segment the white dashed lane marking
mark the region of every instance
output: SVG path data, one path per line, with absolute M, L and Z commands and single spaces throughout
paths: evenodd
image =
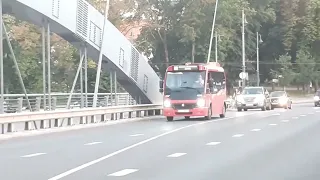
M 107 175 L 110 176 L 117 176 L 115 177 L 123 176 L 133 173 L 139 170 L 137 169 L 125 169 L 120 171 Z
M 36 153 L 32 154 L 21 156 L 23 158 L 28 158 L 42 155 L 45 155 L 47 153 Z
M 277 126 L 277 124 L 268 124 L 271 126 Z
M 92 143 L 83 144 L 86 146 L 94 145 L 103 143 L 101 142 L 90 142 Z
M 167 156 L 168 157 L 172 157 L 173 158 L 180 157 L 184 155 L 186 155 L 186 153 L 175 153 Z
M 281 114 L 279 113 L 275 113 L 277 114 L 273 114 L 273 116 L 279 116 Z
M 261 129 L 253 129 L 250 131 L 255 132 L 261 131 Z
M 212 146 L 217 145 L 222 143 L 220 142 L 211 142 L 206 144 L 206 145 Z
M 178 128 L 174 129 L 172 129 L 166 132 L 149 138 L 131 145 L 118 150 L 106 155 L 83 164 L 68 170 L 48 179 L 49 180 L 58 180 L 75 173 L 83 169 L 87 168 L 107 159 L 124 152 L 139 146 L 141 146 L 145 144 L 155 140 L 174 133 L 181 131 L 185 129 L 205 124 L 213 123 L 216 122 L 229 120 L 234 119 L 238 117 L 241 117 L 258 114 L 261 112 L 252 112 L 252 113 L 237 115 L 233 117 L 228 117 L 220 120 L 212 120 L 204 122 L 199 123 L 195 123 Z
M 292 119 L 298 119 L 298 117 L 292 117 Z
M 300 115 L 301 117 L 305 117 L 307 115 L 302 114 L 304 115 Z
M 129 135 L 132 137 L 143 136 L 145 134 L 132 134 L 134 135 Z
M 282 122 L 286 122 L 285 123 L 289 122 L 289 120 L 282 120 Z
M 237 137 L 235 138 L 240 137 L 244 136 L 244 134 L 243 134 L 236 134 L 231 137 Z

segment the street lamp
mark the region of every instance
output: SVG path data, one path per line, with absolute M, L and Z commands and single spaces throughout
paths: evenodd
M 221 37 L 223 37 L 223 35 L 218 35 L 217 30 L 215 33 L 215 62 L 218 62 L 218 42 L 222 41 L 221 40 Z
M 244 12 L 244 8 L 242 11 L 242 70 L 245 77 L 244 79 L 243 77 L 243 81 L 242 86 L 245 87 L 246 79 L 247 78 L 245 74 L 246 74 L 245 56 L 245 25 L 247 24 L 246 17 Z
M 261 33 L 260 35 L 258 31 L 256 34 L 257 46 L 257 53 L 256 51 L 257 57 L 257 69 L 256 67 L 257 75 L 257 86 L 261 85 L 260 84 L 260 76 L 259 72 L 260 74 L 259 69 L 259 44 L 262 43 L 263 43 L 261 36 Z

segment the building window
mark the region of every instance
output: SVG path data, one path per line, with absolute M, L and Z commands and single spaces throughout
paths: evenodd
M 119 60 L 119 65 L 123 68 L 124 67 L 124 63 L 125 59 L 124 58 L 124 51 L 121 47 L 120 49 Z
M 144 76 L 143 86 L 143 90 L 146 94 L 147 93 L 148 87 L 148 78 L 145 74 Z

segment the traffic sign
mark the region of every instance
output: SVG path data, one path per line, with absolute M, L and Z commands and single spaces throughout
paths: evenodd
M 243 79 L 247 79 L 248 77 L 248 73 L 241 72 L 239 75 L 239 78 L 243 80 Z

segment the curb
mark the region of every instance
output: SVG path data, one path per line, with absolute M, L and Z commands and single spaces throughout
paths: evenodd
M 301 104 L 308 103 L 312 103 L 315 101 L 311 100 L 303 100 L 299 101 L 292 101 L 293 104 Z

